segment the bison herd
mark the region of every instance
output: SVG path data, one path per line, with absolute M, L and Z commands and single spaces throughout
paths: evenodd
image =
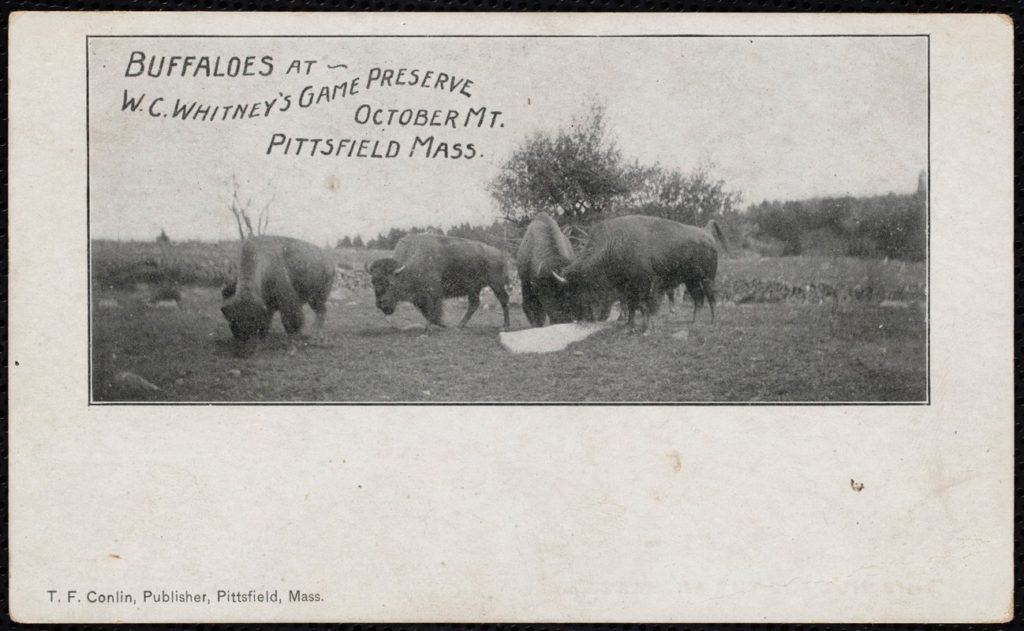
M 522 288 L 522 307 L 531 326 L 607 319 L 616 300 L 628 316 L 627 329 L 635 331 L 637 311 L 642 317 L 641 333 L 649 333 L 663 294 L 671 298 L 676 287 L 684 285 L 694 304 L 693 318 L 706 299 L 714 320 L 714 289 L 719 245 L 724 246 L 723 234 L 713 221 L 704 229 L 652 216 L 630 215 L 608 219 L 593 226 L 587 245 L 577 254 L 552 217 L 540 212 L 529 225 L 514 257 Z M 280 311 L 283 325 L 291 340 L 303 329 L 303 304 L 309 304 L 316 314 L 314 338 L 320 335 L 335 274 L 335 265 L 322 249 L 294 238 L 263 236 L 249 239 L 243 243 L 238 276 L 224 287 L 222 312 L 243 355 L 251 352 L 253 341 L 265 337 L 274 313 Z M 465 326 L 480 305 L 479 292 L 489 286 L 502 306 L 505 329 L 510 328 L 507 259 L 501 250 L 472 240 L 429 234 L 413 234 L 400 239 L 391 257 L 376 260 L 365 267 L 372 279 L 377 307 L 386 315 L 394 312 L 399 302 L 410 302 L 422 313 L 428 324 L 443 328 L 442 307 L 445 298 L 468 297 L 468 308 L 458 326 Z

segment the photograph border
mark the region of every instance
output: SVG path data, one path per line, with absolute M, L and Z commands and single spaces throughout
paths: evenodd
M 729 34 L 448 34 L 391 34 L 327 34 L 297 35 L 278 34 L 231 35 L 217 34 L 85 34 L 86 177 L 87 299 L 87 389 L 87 406 L 226 406 L 243 407 L 290 406 L 364 406 L 387 407 L 419 406 L 434 407 L 464 406 L 511 407 L 619 406 L 664 407 L 739 406 L 743 407 L 880 406 L 931 406 L 931 193 L 932 189 L 931 138 L 931 35 L 925 33 Z M 90 73 L 90 43 L 92 39 L 521 39 L 525 38 L 566 39 L 633 39 L 637 38 L 682 39 L 744 39 L 924 38 L 926 42 L 926 189 L 925 260 L 925 398 L 920 401 L 553 401 L 440 401 L 436 402 L 328 401 L 96 401 L 93 390 L 93 309 L 91 216 Z

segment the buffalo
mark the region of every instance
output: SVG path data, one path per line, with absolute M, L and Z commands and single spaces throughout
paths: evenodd
M 571 296 L 578 296 L 585 292 L 609 295 L 621 298 L 628 312 L 628 326 L 635 330 L 635 312 L 640 310 L 644 320 L 642 331 L 649 332 L 652 326 L 651 316 L 657 311 L 662 295 L 680 285 L 685 285 L 694 303 L 694 314 L 707 298 L 713 321 L 715 300 L 714 287 L 718 254 L 716 242 L 725 243 L 717 223 L 710 222 L 707 230 L 656 217 L 641 215 L 627 215 L 606 220 L 594 225 L 588 245 L 563 273 L 551 272 Z
M 274 313 L 280 311 L 282 324 L 290 340 L 291 350 L 294 351 L 294 338 L 302 330 L 304 319 L 302 304 L 310 304 L 316 315 L 314 338 L 320 337 L 326 314 L 327 301 L 334 281 L 335 266 L 323 250 L 309 243 L 293 238 L 273 236 L 261 236 L 247 239 L 242 245 L 238 279 L 228 283 L 221 291 L 224 302 L 221 311 L 228 322 L 233 336 L 240 345 L 239 352 L 244 355 L 252 350 L 250 343 L 254 338 L 263 338 L 267 335 Z
M 468 308 L 458 327 L 464 327 L 480 305 L 479 293 L 485 287 L 490 287 L 499 301 L 503 310 L 505 329 L 510 327 L 507 285 L 508 279 L 505 255 L 497 248 L 472 240 L 428 234 L 412 234 L 404 237 L 397 243 L 392 258 L 378 259 L 366 267 L 372 278 L 377 307 L 387 315 L 391 315 L 399 302 L 409 301 L 426 317 L 428 329 L 431 324 L 442 327 L 443 299 L 466 296 L 468 300 Z
M 543 326 L 547 319 L 553 324 L 572 322 L 578 315 L 578 310 L 570 296 L 552 274 L 563 271 L 573 260 L 574 252 L 571 243 L 548 214 L 542 212 L 537 214 L 527 228 L 516 254 L 516 264 L 522 290 L 522 308 L 530 324 L 536 327 Z

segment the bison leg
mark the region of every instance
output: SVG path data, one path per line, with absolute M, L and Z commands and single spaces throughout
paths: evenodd
M 669 311 L 670 313 L 674 312 L 675 302 L 675 288 L 671 288 L 666 290 L 665 294 L 668 299 L 669 303 Z
M 545 314 L 545 310 L 541 300 L 533 286 L 528 280 L 521 281 L 522 297 L 522 308 L 530 324 L 535 327 L 543 326 Z
M 331 271 L 331 280 L 309 300 L 310 307 L 314 310 L 315 318 L 313 333 L 312 337 L 315 343 L 320 343 L 324 341 L 323 327 L 325 323 L 327 308 L 331 287 L 333 283 L 333 268 Z
M 323 340 L 323 327 L 325 323 L 327 307 L 326 300 L 311 303 L 311 307 L 314 309 L 315 315 L 314 328 L 313 326 L 312 337 L 315 343 L 320 344 Z
M 417 300 L 414 304 L 428 322 L 427 331 L 429 331 L 429 325 L 434 325 L 443 328 L 446 326 L 442 323 L 443 307 L 443 302 L 441 298 L 431 298 L 427 299 Z
M 655 329 L 654 316 L 657 310 L 657 304 L 661 297 L 660 293 L 655 295 L 648 301 L 642 305 L 642 312 L 644 316 L 644 321 L 642 331 L 643 335 L 649 335 L 654 333 Z
M 302 329 L 304 321 L 304 316 L 301 303 L 287 306 L 281 309 L 281 321 L 288 336 L 289 344 L 289 354 L 294 354 L 296 351 L 296 342 L 298 335 Z
M 281 309 L 281 315 L 282 323 L 286 332 L 290 335 L 296 335 L 301 332 L 304 322 L 304 316 L 301 305 L 291 305 Z
M 468 299 L 468 306 L 467 311 L 459 324 L 459 328 L 465 327 L 469 320 L 479 307 L 480 303 L 479 294 L 470 292 L 467 297 Z
M 315 318 L 312 336 L 314 342 L 318 344 L 323 342 L 323 328 L 326 316 L 326 304 L 315 309 Z
M 707 299 L 711 315 L 711 320 L 713 324 L 715 320 L 715 297 L 713 281 L 709 279 L 706 279 L 701 281 L 702 290 Z
M 506 330 L 510 329 L 509 296 L 504 286 L 502 285 L 492 285 L 491 288 L 501 305 L 503 312 L 503 328 Z
M 691 324 L 695 322 L 699 308 L 703 305 L 705 293 L 701 281 L 695 281 L 693 282 L 688 282 L 686 285 L 687 290 L 693 302 L 693 312 L 691 322 Z
M 260 339 L 264 339 L 267 337 L 274 313 L 272 310 L 268 310 L 266 314 L 263 316 L 258 325 L 257 334 Z
M 627 320 L 627 313 L 629 310 L 628 306 L 629 302 L 628 297 L 625 292 L 619 292 L 618 296 L 619 306 L 619 313 L 617 321 L 621 322 Z M 630 327 L 632 324 L 632 320 L 630 320 Z
M 657 285 L 657 281 L 653 280 L 648 284 L 631 286 L 628 290 L 628 295 L 631 309 L 630 320 L 632 331 L 646 335 L 649 328 L 651 316 L 656 310 L 663 291 Z M 641 329 L 637 330 L 634 318 L 634 314 L 638 309 L 642 317 Z
M 639 302 L 639 309 L 642 316 L 642 323 L 639 332 L 646 337 L 654 332 L 654 315 L 657 310 L 658 302 L 661 298 L 661 292 L 656 292 Z
M 631 301 L 627 301 L 626 306 L 628 314 L 627 321 L 625 326 L 631 333 L 635 332 L 636 328 L 635 321 L 635 316 L 637 308 L 637 305 Z

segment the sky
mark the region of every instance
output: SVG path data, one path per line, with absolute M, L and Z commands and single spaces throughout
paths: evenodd
M 172 239 L 222 240 L 238 237 L 230 206 L 234 189 L 255 214 L 268 209 L 271 231 L 328 245 L 345 235 L 373 236 L 393 226 L 448 226 L 464 222 L 490 224 L 498 212 L 485 187 L 519 143 L 537 131 L 555 132 L 596 102 L 605 104 L 609 130 L 626 158 L 689 171 L 709 161 L 730 188 L 742 194 L 744 205 L 762 200 L 912 192 L 927 163 L 927 46 L 925 38 L 668 38 L 163 38 L 91 39 L 89 53 L 90 227 L 93 238 L 153 239 L 163 228 Z M 332 155 L 286 154 L 273 140 L 309 138 L 362 140 L 398 143 L 398 156 L 380 159 Z M 362 121 L 367 110 L 435 110 L 442 122 L 450 109 L 464 122 L 471 108 L 486 108 L 483 127 L 420 127 Z M 182 120 L 170 114 L 177 101 L 220 106 L 247 104 L 246 117 L 211 120 Z M 252 57 L 251 76 L 180 76 L 185 56 L 191 56 L 189 73 L 202 57 L 226 70 L 230 59 Z M 410 156 L 416 138 L 432 137 L 439 143 L 473 145 L 473 159 L 425 157 L 422 145 Z M 382 71 L 404 69 L 433 77 L 428 85 L 381 85 Z M 159 77 L 133 76 L 150 61 L 165 59 Z M 305 87 L 315 96 L 326 86 L 327 97 L 302 107 Z M 126 94 L 142 103 L 137 112 L 124 107 Z M 455 78 L 438 87 L 435 80 L 440 72 Z M 286 72 L 294 59 L 313 63 Z M 168 76 L 169 60 L 176 55 L 175 71 Z M 249 118 L 254 101 L 264 104 Z

